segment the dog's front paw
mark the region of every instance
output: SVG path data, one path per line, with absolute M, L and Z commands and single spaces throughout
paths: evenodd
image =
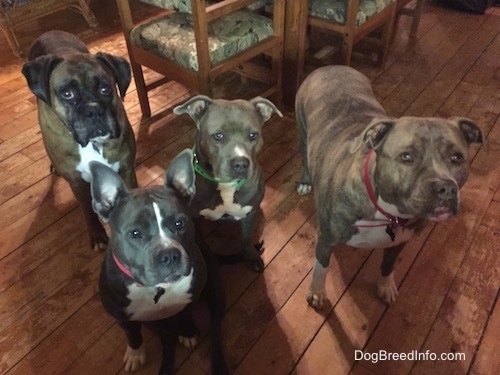
M 247 266 L 251 269 L 256 272 L 262 272 L 264 269 L 264 263 L 260 255 L 256 250 L 255 248 L 252 248 L 251 251 L 245 251 L 244 256 L 244 261 Z
M 318 310 L 322 309 L 325 303 L 326 298 L 326 294 L 325 290 L 317 291 L 311 291 L 311 289 L 308 293 L 307 297 L 307 301 L 311 307 L 316 308 L 314 309 Z
M 297 193 L 302 196 L 305 195 L 309 194 L 311 192 L 312 188 L 311 184 L 301 182 L 297 184 L 297 188 L 296 189 Z
M 143 344 L 137 349 L 133 349 L 128 346 L 123 359 L 124 364 L 124 368 L 126 372 L 132 372 L 136 371 L 144 366 L 146 362 L 146 354 L 145 349 Z
M 104 234 L 99 235 L 93 234 L 90 240 L 91 244 L 91 248 L 95 251 L 97 251 L 106 250 L 108 242 L 108 235 Z
M 387 304 L 391 304 L 395 302 L 398 294 L 398 289 L 394 280 L 393 273 L 385 277 L 381 276 L 378 280 L 377 285 L 378 296 Z
M 179 336 L 178 339 L 179 343 L 180 343 L 185 347 L 190 350 L 193 350 L 196 346 L 198 344 L 198 340 L 196 336 Z

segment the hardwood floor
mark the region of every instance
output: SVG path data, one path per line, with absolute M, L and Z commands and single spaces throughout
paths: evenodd
M 482 126 L 489 143 L 488 154 L 476 146 L 471 152 L 471 174 L 462 191 L 462 208 L 458 216 L 440 224 L 429 224 L 422 234 L 412 240 L 399 258 L 395 274 L 400 292 L 397 302 L 388 308 L 377 299 L 374 287 L 382 252 L 342 248 L 334 254 L 326 280 L 330 304 L 320 314 L 308 307 L 305 298 L 313 267 L 316 220 L 311 197 L 298 197 L 294 191 L 300 172 L 294 116 L 289 110 L 283 119 L 273 118 L 264 128 L 265 147 L 259 158 L 266 177 L 264 209 L 265 273 L 257 275 L 240 264 L 223 266 L 221 272 L 226 290 L 228 309 L 224 324 L 224 338 L 228 363 L 235 374 L 461 374 L 494 375 L 500 367 L 499 241 L 500 237 L 500 8 L 489 8 L 485 15 L 473 15 L 426 3 L 416 41 L 408 40 L 409 21 L 401 17 L 387 63 L 383 70 L 354 61 L 354 66 L 371 78 L 377 96 L 390 116 L 467 116 Z M 46 374 L 123 374 L 122 361 L 126 343 L 123 333 L 101 307 L 96 283 L 104 254 L 90 251 L 81 213 L 66 182 L 49 174 L 49 162 L 42 145 L 34 98 L 20 72 L 22 61 L 14 57 L 2 36 L 0 46 L 0 373 L 9 375 Z M 157 89 L 152 101 L 154 120 L 143 123 L 134 86 L 124 98 L 128 116 L 135 129 L 138 143 L 137 172 L 140 186 L 162 183 L 164 169 L 176 153 L 193 144 L 194 125 L 189 119 L 164 112 L 167 107 L 190 96 L 178 83 Z M 39 33 L 56 27 L 79 34 L 94 52 L 98 50 L 127 56 L 114 2 L 92 2 L 102 28 L 98 31 L 89 30 L 82 17 L 71 12 L 62 12 L 30 24 L 18 32 L 19 41 L 26 49 Z M 208 374 L 208 344 L 204 339 L 193 352 L 178 347 L 179 374 Z M 369 353 L 465 353 L 462 360 L 355 360 L 356 349 Z M 231 249 L 235 241 L 233 228 L 216 226 L 208 239 L 213 249 Z M 145 329 L 148 363 L 139 374 L 155 374 L 159 363 L 159 341 Z

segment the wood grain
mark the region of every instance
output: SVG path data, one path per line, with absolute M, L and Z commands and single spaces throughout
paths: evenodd
M 227 298 L 227 311 L 223 326 L 226 356 L 233 374 L 311 375 L 322 374 L 462 374 L 489 375 L 497 372 L 500 322 L 499 292 L 500 170 L 500 7 L 490 7 L 484 15 L 458 12 L 427 1 L 415 40 L 409 37 L 410 19 L 400 17 L 384 70 L 354 60 L 352 65 L 370 78 L 376 95 L 390 116 L 467 116 L 482 126 L 489 144 L 487 153 L 477 145 L 470 151 L 471 174 L 461 193 L 461 213 L 444 223 L 430 224 L 408 244 L 397 261 L 395 276 L 400 292 L 397 302 L 389 307 L 377 300 L 375 284 L 382 252 L 341 247 L 332 258 L 326 285 L 329 301 L 322 313 L 309 308 L 304 298 L 311 278 L 317 222 L 311 197 L 299 197 L 294 191 L 301 172 L 293 108 L 281 108 L 284 118 L 273 117 L 263 128 L 264 148 L 259 157 L 267 184 L 259 224 L 265 244 L 263 258 L 267 268 L 259 275 L 238 264 L 220 267 Z M 91 374 L 124 374 L 122 359 L 126 344 L 124 333 L 100 306 L 97 282 L 103 254 L 90 251 L 83 216 L 65 180 L 51 174 L 38 123 L 35 101 L 20 71 L 23 61 L 13 56 L 3 35 L 0 39 L 0 219 L 0 374 L 16 375 Z M 190 117 L 172 115 L 171 107 L 193 95 L 181 85 L 171 82 L 154 90 L 151 101 L 154 118 L 143 121 L 133 82 L 123 102 L 137 139 L 136 169 L 140 186 L 163 183 L 164 171 L 173 157 L 181 150 L 192 146 L 195 126 Z M 114 1 L 90 3 L 102 28 L 90 30 L 80 15 L 62 11 L 24 26 L 16 34 L 25 52 L 38 34 L 56 28 L 79 34 L 93 52 L 104 51 L 128 58 Z M 210 366 L 205 322 L 198 347 L 192 351 L 179 347 L 176 366 L 180 375 L 208 374 Z M 465 360 L 446 361 L 430 360 L 381 361 L 355 360 L 355 349 L 374 354 L 381 350 L 397 353 L 412 352 L 465 353 Z M 221 252 L 231 252 L 238 242 L 237 225 L 219 224 L 204 227 L 209 246 Z M 149 359 L 139 375 L 156 373 L 160 358 L 159 342 L 151 332 L 143 330 Z M 133 1 L 133 9 L 143 18 L 153 13 L 155 8 Z M 231 81 L 223 90 L 229 95 L 245 89 L 242 81 Z M 156 78 L 155 72 L 145 71 L 146 78 Z M 206 311 L 197 316 L 203 324 Z

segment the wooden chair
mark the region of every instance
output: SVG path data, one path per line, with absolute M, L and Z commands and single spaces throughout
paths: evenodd
M 397 14 L 396 21 L 402 15 L 408 16 L 412 18 L 410 31 L 409 36 L 413 38 L 416 37 L 421 16 L 424 2 L 424 0 L 396 0 L 396 4 L 397 8 L 396 10 Z
M 374 42 L 377 48 L 377 64 L 382 67 L 385 62 L 387 53 L 391 38 L 391 34 L 395 18 L 396 4 L 395 0 L 309 0 L 308 19 L 308 24 L 313 31 L 316 28 L 322 30 L 338 35 L 342 41 L 341 48 L 341 53 L 342 63 L 346 65 L 350 65 L 354 45 L 374 31 L 381 29 L 381 36 L 377 39 L 371 39 L 370 41 Z
M 4 33 L 11 48 L 16 56 L 21 57 L 23 53 L 15 34 L 15 29 L 44 16 L 66 9 L 74 9 L 83 15 L 89 26 L 95 29 L 98 27 L 98 22 L 89 6 L 89 0 L 0 0 L 0 27 Z
M 214 80 L 222 74 L 232 70 L 243 76 L 265 83 L 265 88 L 259 95 L 266 97 L 272 96 L 277 105 L 281 102 L 282 53 L 284 18 L 284 0 L 275 0 L 270 4 L 272 16 L 268 16 L 261 10 L 267 4 L 267 0 L 225 0 L 216 2 L 209 0 L 140 0 L 170 11 L 145 22 L 135 25 L 128 0 L 117 0 L 120 16 L 143 116 L 150 117 L 151 113 L 147 92 L 172 79 L 201 94 L 213 96 Z M 153 82 L 145 82 L 142 67 L 147 67 L 161 74 L 162 78 Z

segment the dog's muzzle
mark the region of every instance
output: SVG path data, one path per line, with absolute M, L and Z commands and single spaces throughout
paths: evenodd
M 435 204 L 430 213 L 429 219 L 433 221 L 442 221 L 447 219 L 452 216 L 456 215 L 458 211 L 459 201 L 459 188 L 456 183 L 456 182 L 450 179 L 436 179 L 430 183 L 430 189 L 431 189 Z
M 237 177 L 239 178 L 243 177 L 247 177 L 250 165 L 250 161 L 249 159 L 245 157 L 240 156 L 238 157 L 233 157 L 230 161 L 230 166 L 232 173 L 233 177 Z
M 77 120 L 73 123 L 73 136 L 76 142 L 85 147 L 92 139 L 101 139 L 106 138 L 111 139 L 120 137 L 121 133 L 120 127 L 113 114 L 99 102 L 87 102 L 81 104 L 77 109 L 75 116 Z

